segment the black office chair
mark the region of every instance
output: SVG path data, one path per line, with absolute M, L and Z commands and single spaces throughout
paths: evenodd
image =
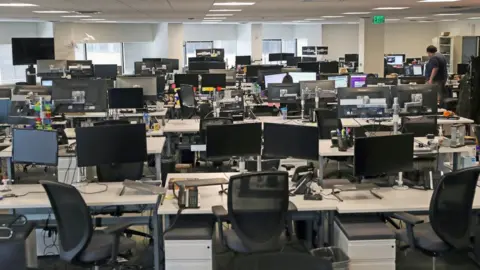
M 233 120 L 232 118 L 222 117 L 217 117 L 215 118 L 209 118 L 201 119 L 200 122 L 200 136 L 199 140 L 200 140 L 199 144 L 206 144 L 206 139 L 207 133 L 206 135 L 207 126 L 214 125 L 224 125 L 233 124 Z M 224 161 L 228 161 L 228 159 L 220 158 L 207 158 L 206 156 L 206 152 L 201 152 L 200 155 L 199 160 L 203 161 L 212 162 L 214 167 L 218 169 L 223 163 Z
M 100 230 L 94 230 L 93 227 L 89 209 L 78 190 L 71 185 L 49 181 L 40 181 L 46 192 L 50 202 L 57 224 L 60 240 L 60 259 L 74 265 L 85 267 L 94 267 L 98 270 L 98 266 L 108 263 L 115 263 L 118 255 L 135 248 L 135 241 L 121 236 L 124 230 L 130 226 L 130 223 L 119 224 Z
M 228 214 L 223 206 L 216 206 L 212 207 L 212 211 L 217 218 L 220 238 L 223 244 L 235 252 L 242 253 L 251 253 L 280 251 L 284 245 L 281 235 L 286 227 L 289 207 L 288 180 L 288 172 L 275 171 L 277 172 L 265 172 L 241 174 L 230 177 L 228 191 Z M 227 220 L 232 224 L 232 229 L 224 230 L 222 223 Z
M 272 254 L 268 254 L 254 255 L 237 260 L 234 265 L 233 270 L 289 270 L 293 269 L 306 270 L 333 270 L 333 266 L 332 263 L 323 258 L 315 257 L 309 254 L 295 253 L 276 253 Z
M 181 85 L 179 90 L 177 91 L 181 110 L 182 118 L 185 118 L 189 119 L 196 115 L 197 111 L 197 104 L 195 98 L 195 93 L 193 87 L 189 85 Z
M 446 174 L 440 179 L 438 184 L 435 188 L 430 203 L 429 217 L 430 223 L 425 223 L 420 219 L 413 215 L 405 213 L 396 213 L 391 216 L 406 223 L 406 230 L 397 230 L 397 239 L 408 244 L 410 248 L 418 249 L 427 255 L 432 257 L 433 263 L 433 269 L 435 269 L 435 258 L 444 254 L 454 249 L 464 249 L 469 247 L 471 234 L 470 228 L 473 211 L 472 207 L 478 179 L 480 172 L 480 167 L 472 167 L 453 172 Z

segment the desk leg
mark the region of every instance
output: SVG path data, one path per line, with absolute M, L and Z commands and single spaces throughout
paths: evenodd
M 155 156 L 155 163 L 156 175 L 156 179 L 154 180 L 162 180 L 161 167 L 161 153 L 156 153 Z
M 12 160 L 13 159 L 9 158 L 4 159 L 6 160 L 6 164 L 8 179 L 13 180 L 14 176 L 13 167 L 14 169 L 13 163 L 12 165 Z
M 328 211 L 327 214 L 327 219 L 328 225 L 327 226 L 328 242 L 329 246 L 332 246 L 334 241 L 334 221 L 335 211 Z
M 163 269 L 162 262 L 163 260 L 164 262 L 163 243 L 163 224 L 162 217 L 158 215 L 158 209 L 153 209 L 153 233 L 152 237 L 153 237 L 154 259 L 154 268 L 155 270 L 159 270 Z M 160 204 L 156 204 L 157 207 Z
M 323 186 L 323 172 L 324 174 L 323 165 L 323 158 L 320 154 L 319 157 L 318 173 L 317 171 L 318 175 L 318 184 L 321 186 Z
M 172 138 L 171 134 L 166 134 L 166 138 L 167 150 L 167 157 L 171 157 L 171 143 L 172 139 L 170 138 Z
M 459 154 L 460 153 L 456 152 L 454 153 L 453 154 L 452 169 L 452 171 L 454 171 L 458 170 L 458 162 Z
M 325 222 L 323 212 L 319 212 L 318 215 L 318 220 L 315 222 L 318 222 L 317 233 L 317 248 L 320 248 L 324 246 L 325 244 L 324 235 L 325 231 L 324 226 L 324 222 Z

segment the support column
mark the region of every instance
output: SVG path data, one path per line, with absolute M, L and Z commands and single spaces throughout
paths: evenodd
M 53 30 L 54 41 L 55 53 L 55 58 L 61 60 L 75 60 L 75 50 L 76 42 L 74 33 L 74 29 L 71 23 L 54 23 Z
M 385 24 L 373 24 L 370 18 L 366 19 L 360 19 L 359 28 L 359 71 L 366 73 L 376 73 L 382 78 L 384 74 L 384 59 L 385 29 Z
M 262 56 L 263 50 L 263 25 L 261 24 L 252 24 L 251 27 L 251 50 L 252 62 L 257 63 L 261 63 Z
M 252 29 L 251 24 L 238 24 L 237 27 L 237 55 L 252 55 L 252 44 L 251 40 L 252 36 Z
M 179 59 L 179 62 L 181 66 L 183 66 L 185 62 L 184 61 L 184 25 L 181 23 L 169 23 L 168 26 L 168 58 Z
M 160 23 L 158 24 L 153 26 L 154 28 L 153 30 L 154 38 L 151 49 L 152 57 L 157 58 L 168 58 L 169 53 L 168 44 L 167 40 L 169 40 L 168 23 Z M 184 62 L 179 62 L 182 63 Z

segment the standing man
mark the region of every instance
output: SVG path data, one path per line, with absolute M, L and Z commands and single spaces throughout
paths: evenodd
M 431 45 L 426 48 L 427 53 L 430 58 L 428 62 L 425 74 L 427 75 L 427 84 L 435 84 L 439 86 L 438 91 L 438 101 L 441 107 L 443 106 L 444 99 L 448 97 L 448 91 L 446 87 L 446 84 L 448 76 L 447 63 L 446 58 L 442 54 L 438 52 L 436 46 Z

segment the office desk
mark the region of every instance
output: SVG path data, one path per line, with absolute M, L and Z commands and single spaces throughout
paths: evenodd
M 146 136 L 149 137 L 154 137 L 163 136 L 163 132 L 160 128 L 160 130 L 151 130 L 146 132 Z M 76 138 L 75 129 L 76 128 L 66 128 L 64 130 L 68 139 L 74 139 Z
M 377 118 L 375 119 L 380 120 L 383 119 L 387 121 L 383 122 L 377 122 L 369 121 L 369 119 L 363 118 L 341 118 L 342 124 L 343 127 L 347 127 L 354 128 L 369 125 L 378 125 L 393 126 L 393 123 L 392 118 Z M 442 118 L 438 119 L 437 124 L 440 125 L 450 126 L 456 124 L 473 124 L 474 122 L 473 120 L 462 117 L 461 116 L 458 120 L 452 119 L 446 119 Z
M 348 151 L 339 151 L 337 147 L 332 147 L 331 140 L 319 140 L 319 160 L 320 164 L 319 167 L 321 172 L 320 174 L 320 178 L 323 178 L 323 157 L 343 157 L 354 156 L 354 146 L 346 150 Z M 453 154 L 453 170 L 457 170 L 458 166 L 457 161 L 460 153 L 466 153 L 474 151 L 474 146 L 466 146 L 455 148 L 441 146 L 439 149 L 438 154 Z M 436 154 L 437 151 L 424 151 L 420 152 L 413 153 L 417 156 Z M 428 140 L 426 137 L 415 137 L 415 144 L 421 142 L 426 145 Z M 386 148 L 385 151 L 389 151 Z M 440 136 L 436 138 L 441 138 Z
M 73 120 L 78 119 L 94 119 L 107 118 L 107 113 L 105 112 L 87 112 L 85 113 L 65 113 L 65 117 L 66 119 L 71 121 L 72 127 L 73 125 Z M 164 110 L 154 112 L 150 112 L 148 113 L 150 117 L 161 117 L 163 123 L 167 113 L 167 109 L 162 109 Z M 120 113 L 118 114 L 119 118 L 139 118 L 143 117 L 143 113 Z
M 155 156 L 156 178 L 156 180 L 161 180 L 161 157 L 165 143 L 165 137 L 147 137 L 147 153 Z M 0 158 L 11 159 L 12 155 L 12 147 L 10 146 L 0 152 Z M 7 169 L 10 177 L 12 174 L 11 161 L 7 161 Z
M 104 192 L 96 194 L 81 194 L 88 207 L 107 206 L 126 206 L 147 205 L 149 209 L 155 210 L 156 205 L 158 205 L 159 199 L 157 195 L 134 195 L 128 191 L 122 196 L 118 196 L 123 186 L 122 183 L 101 183 L 107 185 L 108 189 Z M 51 207 L 47 196 L 42 186 L 38 184 L 31 185 L 11 185 L 12 193 L 18 195 L 28 194 L 24 196 L 15 198 L 6 198 L 0 201 L 0 209 L 5 210 L 36 209 L 50 209 Z M 161 257 L 160 256 L 162 239 L 160 236 L 161 220 L 159 219 L 156 211 L 152 211 L 153 227 L 152 237 L 154 241 L 154 258 L 155 270 L 160 270 Z M 88 193 L 100 191 L 106 188 L 102 185 L 92 183 L 88 185 L 81 184 L 77 187 L 80 191 Z M 149 217 L 130 217 L 126 217 L 131 222 L 135 221 L 136 224 L 149 225 Z M 26 194 L 29 192 L 43 192 L 37 193 Z M 118 219 L 122 219 L 120 216 Z

